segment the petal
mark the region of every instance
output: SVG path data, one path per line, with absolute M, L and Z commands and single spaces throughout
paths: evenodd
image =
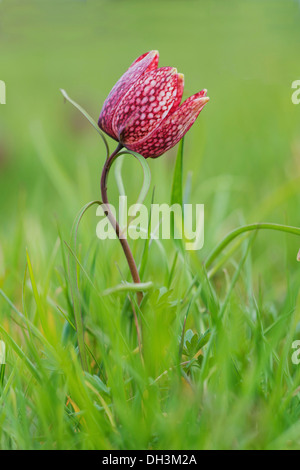
M 99 118 L 98 124 L 101 129 L 112 137 L 118 139 L 117 135 L 113 132 L 112 123 L 116 108 L 124 96 L 133 84 L 144 74 L 157 68 L 159 56 L 158 51 L 151 51 L 141 56 L 133 62 L 133 63 L 112 89 L 105 101 Z
M 177 79 L 178 77 L 177 88 L 177 95 L 172 108 L 170 111 L 170 114 L 174 112 L 179 106 L 181 102 L 184 89 L 184 75 L 180 73 L 179 72 Z
M 155 158 L 161 155 L 178 143 L 190 128 L 209 99 L 206 95 L 207 91 L 203 90 L 187 99 L 184 103 L 165 119 L 158 128 L 153 131 L 152 134 L 142 141 L 135 144 L 130 144 L 127 148 L 140 154 L 146 158 L 150 157 Z
M 171 67 L 164 67 L 144 74 L 129 90 L 120 103 L 115 113 L 112 125 L 113 130 L 115 134 L 124 145 L 137 142 L 143 139 L 155 129 L 167 115 L 174 104 L 177 94 L 177 85 L 178 79 L 177 70 Z
M 143 59 L 149 54 L 153 53 L 157 53 L 157 57 L 158 55 L 158 51 L 149 51 L 151 52 L 147 52 L 138 57 L 130 66 L 129 69 L 133 67 L 135 64 L 139 62 Z

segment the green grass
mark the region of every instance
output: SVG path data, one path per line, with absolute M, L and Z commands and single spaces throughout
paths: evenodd
M 0 3 L 0 78 L 7 84 L 7 104 L 0 107 L 0 339 L 6 343 L 6 365 L 0 368 L 0 449 L 300 449 L 300 366 L 292 364 L 292 342 L 300 339 L 300 263 L 296 261 L 299 249 L 300 107 L 291 103 L 291 82 L 300 78 L 298 55 L 300 10 L 297 1 L 240 1 L 152 0 L 149 9 L 139 0 L 74 2 L 9 0 Z M 124 70 L 141 52 L 159 48 L 162 65 L 173 65 L 186 74 L 185 97 L 207 87 L 211 100 L 185 138 L 183 161 L 176 159 L 176 148 L 149 164 L 152 180 L 145 204 L 175 202 L 205 203 L 205 246 L 198 252 L 185 252 L 173 239 L 147 245 L 144 240 L 129 241 L 141 271 L 145 300 L 139 308 L 119 240 L 99 241 L 96 236 L 96 204 L 89 207 L 80 220 L 75 243 L 73 225 L 88 202 L 100 199 L 99 181 L 106 154 L 105 146 L 91 125 L 59 93 L 62 87 L 96 119 L 107 93 Z M 136 159 L 126 156 L 121 167 L 109 177 L 109 196 L 114 204 L 123 185 L 131 203 L 137 201 L 143 185 L 143 171 Z M 136 311 L 142 333 L 142 348 L 138 341 L 132 308 Z

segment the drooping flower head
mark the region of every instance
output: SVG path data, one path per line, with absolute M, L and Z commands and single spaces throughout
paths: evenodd
M 158 62 L 159 56 L 158 51 L 151 51 L 140 56 L 133 63 L 112 89 L 104 103 L 99 119 L 98 124 L 101 129 L 128 149 L 136 152 L 147 158 L 155 158 L 161 155 L 178 143 L 190 128 L 209 99 L 205 89 L 187 99 L 184 103 L 180 105 L 182 98 L 184 86 L 184 75 L 177 73 L 177 68 L 167 67 L 158 68 Z

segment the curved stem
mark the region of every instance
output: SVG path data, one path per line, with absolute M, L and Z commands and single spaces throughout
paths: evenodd
M 206 260 L 205 265 L 206 268 L 209 268 L 218 255 L 219 255 L 228 244 L 238 236 L 243 233 L 255 230 L 264 229 L 274 230 L 294 234 L 300 236 L 300 228 L 296 227 L 270 223 L 254 223 L 240 227 L 236 229 L 231 232 L 219 243 Z
M 124 253 L 126 257 L 133 281 L 136 283 L 141 283 L 137 267 L 130 248 L 127 239 L 122 236 L 119 225 L 117 221 L 113 215 L 110 209 L 107 194 L 107 180 L 110 168 L 111 168 L 112 164 L 117 157 L 119 152 L 124 147 L 120 143 L 115 150 L 106 161 L 102 171 L 101 182 L 101 189 L 102 201 L 106 208 L 105 212 L 114 229 L 123 249 Z M 142 292 L 138 292 L 137 295 L 138 300 L 138 304 L 140 304 L 142 299 Z

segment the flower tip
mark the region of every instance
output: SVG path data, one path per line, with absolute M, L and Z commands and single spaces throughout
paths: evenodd
M 154 57 L 157 56 L 158 58 L 159 54 L 159 51 L 157 50 L 152 50 L 148 53 L 150 54 Z
M 204 106 L 210 99 L 207 95 L 207 89 L 204 89 L 198 93 L 198 96 L 203 104 Z
M 297 261 L 300 262 L 300 248 L 297 256 Z
M 203 89 L 203 90 L 199 92 L 199 95 L 203 97 L 206 97 L 207 95 L 207 89 Z
M 210 98 L 206 96 L 201 96 L 200 98 L 199 96 L 199 101 L 201 104 L 203 106 L 209 102 Z

